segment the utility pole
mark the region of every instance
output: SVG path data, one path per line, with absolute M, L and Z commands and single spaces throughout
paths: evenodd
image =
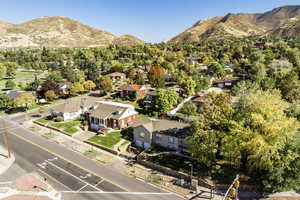
M 3 119 L 3 127 L 4 131 L 3 135 L 6 148 L 7 148 L 7 152 L 8 152 L 6 156 L 7 158 L 11 158 L 11 152 L 9 143 L 8 134 L 9 133 L 7 129 L 6 128 L 5 122 Z

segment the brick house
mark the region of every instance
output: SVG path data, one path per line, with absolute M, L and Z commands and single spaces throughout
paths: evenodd
M 136 99 L 140 99 L 144 98 L 144 97 L 148 92 L 149 91 L 146 86 L 142 85 L 134 84 L 123 84 L 125 85 L 121 85 L 120 88 L 121 90 L 120 95 L 122 98 L 131 99 L 132 97 L 136 97 Z
M 132 105 L 125 104 L 113 102 L 99 101 L 98 100 L 97 104 L 94 109 L 87 112 L 87 119 L 92 130 L 97 131 L 105 127 L 116 128 L 121 129 L 129 126 L 135 122 L 137 118 L 137 113 Z
M 133 141 L 136 146 L 144 148 L 148 148 L 154 145 L 160 146 L 180 152 L 186 152 L 188 147 L 188 142 L 185 140 L 192 135 L 189 124 L 183 123 L 176 121 L 167 120 L 145 119 L 138 119 L 136 123 L 133 126 L 133 136 L 134 140 Z
M 113 81 L 117 81 L 126 79 L 126 74 L 118 72 L 114 72 L 106 75 L 108 77 Z

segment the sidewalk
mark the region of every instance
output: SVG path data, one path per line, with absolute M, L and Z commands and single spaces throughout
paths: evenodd
M 0 155 L 1 153 L 0 158 L 0 175 L 6 172 L 11 166 L 14 163 L 15 159 L 15 158 L 13 154 L 12 153 L 10 158 L 8 158 L 6 157 L 8 153 L 7 154 L 7 149 L 5 148 L 1 145 L 0 146 Z

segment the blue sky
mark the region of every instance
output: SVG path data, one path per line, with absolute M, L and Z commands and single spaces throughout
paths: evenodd
M 283 5 L 293 5 L 300 4 L 300 0 L 0 0 L 0 20 L 12 23 L 21 23 L 36 18 L 44 16 L 66 16 L 93 27 L 99 29 L 105 30 L 119 36 L 125 34 L 131 34 L 136 36 L 143 40 L 150 42 L 158 42 L 168 40 L 192 25 L 200 19 L 217 16 L 223 16 L 230 12 L 235 13 L 251 13 L 264 12 Z

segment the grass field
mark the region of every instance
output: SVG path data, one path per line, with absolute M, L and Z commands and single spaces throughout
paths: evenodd
M 100 145 L 110 148 L 113 148 L 121 139 L 121 135 L 120 131 L 115 131 L 117 132 L 108 133 L 107 135 L 103 136 L 95 136 L 89 139 L 89 141 L 93 142 Z
M 34 80 L 36 74 L 39 80 L 40 80 L 44 78 L 45 76 L 46 75 L 42 73 L 30 72 L 26 72 L 16 71 L 16 75 L 14 79 L 10 79 L 13 80 L 15 82 L 16 86 L 15 90 L 20 90 L 19 86 L 18 88 L 19 83 L 29 83 Z M 9 79 L 3 79 L 1 80 L 0 81 L 0 88 L 1 90 L 5 89 L 5 84 L 7 80 L 11 80 Z

